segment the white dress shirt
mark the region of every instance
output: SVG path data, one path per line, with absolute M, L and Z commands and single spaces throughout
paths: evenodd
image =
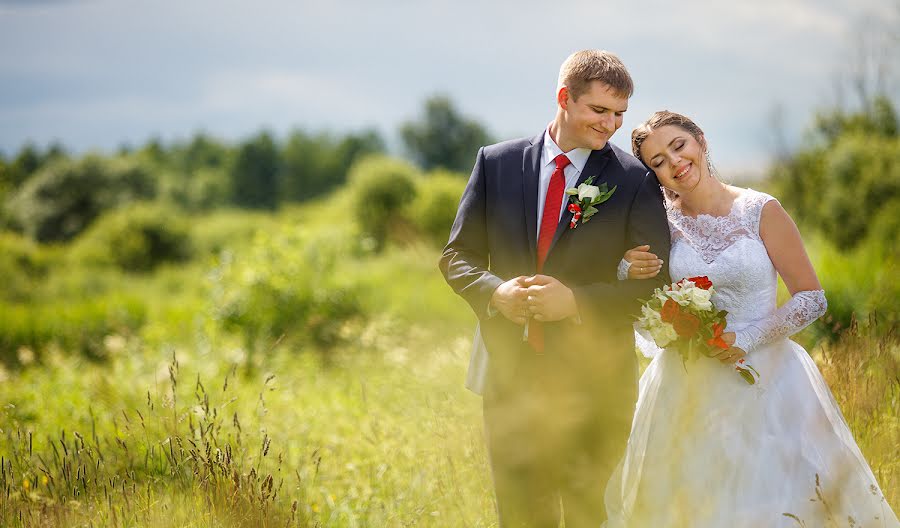
M 541 157 L 540 174 L 538 185 L 537 214 L 537 227 L 536 240 L 539 239 L 544 206 L 551 177 L 556 167 L 555 158 L 563 152 L 550 135 L 548 127 L 545 131 Z M 575 187 L 580 176 L 592 151 L 586 148 L 577 148 L 565 153 L 571 163 L 564 168 L 565 189 Z M 565 194 L 560 207 L 559 218 L 564 214 L 569 202 Z

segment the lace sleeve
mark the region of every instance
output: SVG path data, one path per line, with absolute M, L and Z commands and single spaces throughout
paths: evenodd
M 776 339 L 787 337 L 795 334 L 806 327 L 825 313 L 827 306 L 824 290 L 799 291 L 786 303 L 780 307 L 769 317 L 756 324 L 736 332 L 735 346 L 747 352 Z

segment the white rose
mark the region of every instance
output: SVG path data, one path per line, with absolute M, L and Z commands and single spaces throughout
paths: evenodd
M 651 309 L 644 304 L 641 308 L 642 314 L 638 321 L 641 327 L 649 330 L 649 329 L 662 323 L 661 316 L 659 313 Z
M 599 187 L 583 183 L 578 186 L 578 197 L 579 201 L 596 198 L 600 193 Z
M 662 324 L 650 328 L 649 331 L 655 343 L 662 349 L 672 342 L 676 340 L 678 336 L 673 326 L 668 323 L 660 323 Z
M 654 292 L 654 296 L 663 304 L 670 298 L 670 293 L 672 292 L 662 291 L 658 289 Z
M 669 296 L 681 306 L 687 306 L 692 303 L 693 295 L 693 290 L 698 289 L 690 282 L 685 282 L 680 288 L 676 289 L 669 293 Z
M 711 296 L 711 292 L 700 288 L 693 288 L 691 291 L 691 301 L 696 307 L 702 311 L 708 311 L 712 309 Z

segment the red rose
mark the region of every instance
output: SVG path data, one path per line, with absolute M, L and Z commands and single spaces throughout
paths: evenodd
M 691 338 L 698 332 L 700 325 L 700 319 L 697 317 L 691 314 L 683 312 L 679 312 L 676 316 L 673 322 L 674 329 L 679 336 L 684 337 Z
M 708 290 L 713 284 L 707 276 L 697 276 L 699 277 L 694 277 L 687 279 L 694 283 L 696 287 L 704 290 Z
M 707 344 L 721 349 L 726 350 L 730 347 L 721 337 L 724 330 L 724 326 L 718 323 L 714 323 L 712 326 L 713 332 L 713 336 L 711 339 L 707 340 Z
M 677 302 L 669 298 L 663 305 L 660 312 L 662 321 L 664 322 L 671 323 L 680 312 L 680 308 Z

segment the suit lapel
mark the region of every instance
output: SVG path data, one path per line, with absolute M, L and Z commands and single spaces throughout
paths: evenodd
M 602 149 L 591 153 L 585 165 L 584 169 L 579 176 L 576 187 L 585 181 L 589 176 L 596 176 L 593 184 L 599 184 L 602 180 L 600 174 L 607 163 L 612 152 L 608 142 L 607 145 Z M 569 225 L 574 215 L 566 208 L 560 220 L 548 253 L 552 253 L 553 249 L 561 237 L 568 231 L 570 231 Z M 564 195 L 564 200 L 568 201 L 568 195 Z
M 523 157 L 523 207 L 525 215 L 527 234 L 531 257 L 529 262 L 536 263 L 537 213 L 538 189 L 540 177 L 540 163 L 543 144 L 543 133 L 531 139 L 531 145 L 524 150 Z

